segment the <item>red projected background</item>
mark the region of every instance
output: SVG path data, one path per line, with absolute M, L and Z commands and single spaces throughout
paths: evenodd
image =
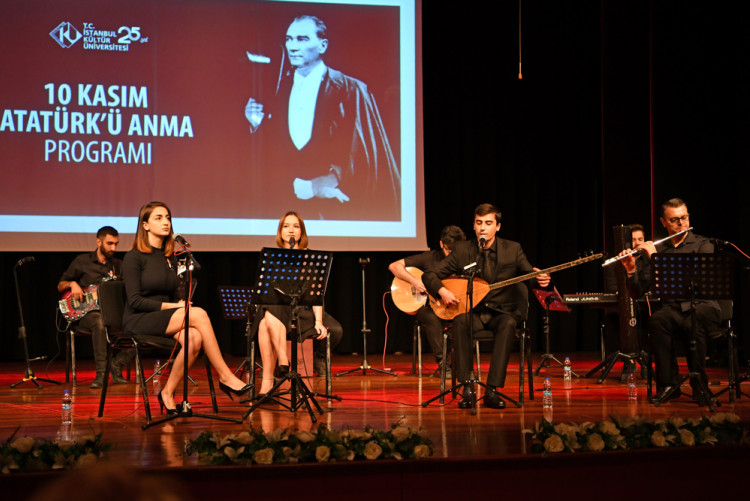
M 320 4 L 292 2 L 176 1 L 12 1 L 3 3 L 0 22 L 2 118 L 0 122 L 0 156 L 3 166 L 3 182 L 0 186 L 0 215 L 7 216 L 62 216 L 60 228 L 41 227 L 37 232 L 94 232 L 96 228 L 75 226 L 89 218 L 133 218 L 142 203 L 156 199 L 168 202 L 176 218 L 196 218 L 200 225 L 176 229 L 197 235 L 268 234 L 268 225 L 244 231 L 231 230 L 232 221 L 276 221 L 285 210 L 298 210 L 306 219 L 341 223 L 319 226 L 319 235 L 348 236 L 346 221 L 389 223 L 387 232 L 405 247 L 424 247 L 415 229 L 423 216 L 422 173 L 417 167 L 422 145 L 416 145 L 416 116 L 410 116 L 404 126 L 404 96 L 413 101 L 417 89 L 403 89 L 403 10 L 397 6 Z M 367 85 L 351 89 L 351 109 L 339 104 L 340 114 L 323 122 L 323 97 L 318 98 L 311 146 L 318 134 L 340 136 L 304 154 L 281 155 L 289 140 L 282 121 L 285 85 L 293 70 L 285 56 L 285 34 L 292 20 L 301 13 L 317 16 L 327 24 L 328 49 L 323 57 L 327 66 L 357 80 L 342 80 L 345 87 L 356 81 Z M 304 197 L 293 182 L 332 172 L 336 173 L 339 187 L 349 200 Z M 253 134 L 244 111 L 250 97 L 267 106 L 266 122 Z M 18 227 L 15 218 L 1 230 L 17 235 L 31 229 Z M 345 154 L 332 151 L 345 143 Z M 404 144 L 404 129 L 413 130 Z

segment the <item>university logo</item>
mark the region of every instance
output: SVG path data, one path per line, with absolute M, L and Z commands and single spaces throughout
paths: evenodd
M 63 48 L 69 48 L 81 39 L 83 36 L 75 27 L 68 22 L 63 22 L 50 32 L 50 36 Z

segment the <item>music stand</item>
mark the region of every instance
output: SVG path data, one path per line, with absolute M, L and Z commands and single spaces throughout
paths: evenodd
M 246 320 L 245 332 L 246 342 L 246 355 L 242 362 L 234 371 L 234 375 L 248 374 L 249 378 L 248 382 L 254 382 L 255 366 L 255 346 L 254 341 L 251 335 L 251 330 L 254 319 L 254 311 L 251 312 L 252 288 L 245 286 L 218 286 L 219 298 L 224 318 L 228 320 Z M 255 389 L 254 385 L 250 392 L 250 400 L 254 399 Z
M 289 372 L 279 379 L 268 393 L 264 394 L 257 402 L 245 411 L 242 418 L 247 418 L 254 410 L 268 400 L 281 385 L 288 381 L 290 385 L 290 404 L 286 408 L 294 412 L 304 404 L 313 424 L 317 421 L 312 406 L 322 415 L 324 411 L 316 399 L 314 394 L 307 386 L 297 371 L 297 348 L 301 335 L 298 314 L 298 306 L 323 306 L 325 294 L 333 256 L 332 252 L 324 251 L 271 248 L 262 248 L 256 278 L 252 290 L 254 305 L 288 305 L 291 309 L 291 351 Z M 322 395 L 328 398 L 334 398 L 328 395 Z
M 685 254 L 679 253 L 658 253 L 651 256 L 652 290 L 656 296 L 663 300 L 681 300 L 690 302 L 691 327 L 688 339 L 688 356 L 689 373 L 668 393 L 660 399 L 653 402 L 655 406 L 659 406 L 662 400 L 667 401 L 676 390 L 689 378 L 692 387 L 704 392 L 710 410 L 714 411 L 714 404 L 719 405 L 708 387 L 704 373 L 695 371 L 698 366 L 696 343 L 696 299 L 713 300 L 733 298 L 732 263 L 729 255 L 700 253 Z M 699 400 L 699 406 L 703 403 Z
M 715 394 L 717 397 L 726 392 L 729 392 L 729 399 L 730 403 L 734 403 L 736 398 L 740 398 L 741 395 L 750 396 L 742 391 L 741 386 L 742 382 L 750 381 L 750 370 L 740 377 L 736 376 L 739 369 L 737 362 L 737 349 L 738 337 L 736 332 L 731 324 L 731 318 L 730 316 L 727 335 L 730 347 L 728 351 L 729 377 L 728 386 Z M 733 248 L 739 251 L 739 248 L 731 242 L 723 240 L 711 239 L 715 246 L 724 251 L 725 248 Z M 740 251 L 740 252 L 746 259 L 748 257 Z M 735 254 L 726 254 L 730 256 Z
M 537 376 L 543 366 L 550 368 L 550 361 L 554 361 L 562 367 L 565 365 L 550 352 L 550 311 L 569 312 L 571 311 L 555 287 L 551 291 L 534 288 L 533 291 L 545 311 L 544 324 L 543 330 L 545 335 L 545 352 L 542 356 L 540 363 L 533 374 Z M 572 375 L 579 377 L 575 372 L 571 370 Z
M 716 398 L 725 393 L 729 392 L 729 402 L 733 404 L 741 395 L 748 397 L 750 396 L 741 390 L 741 383 L 750 379 L 750 372 L 738 377 L 739 368 L 737 360 L 738 355 L 737 344 L 738 337 L 732 324 L 733 301 L 728 301 L 732 305 L 730 313 L 728 318 L 725 317 L 725 308 L 722 304 L 722 322 L 727 321 L 727 326 L 721 325 L 721 330 L 724 330 L 728 343 L 727 363 L 728 367 L 728 386 L 715 393 Z

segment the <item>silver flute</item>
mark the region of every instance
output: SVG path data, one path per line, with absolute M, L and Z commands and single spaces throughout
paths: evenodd
M 635 249 L 630 252 L 626 254 L 619 256 L 614 257 L 607 260 L 602 264 L 602 267 L 605 267 L 621 260 L 625 258 L 634 255 L 644 250 L 642 249 Z M 653 242 L 654 246 L 655 246 L 668 240 L 683 234 L 694 229 L 691 227 L 662 239 L 657 241 Z

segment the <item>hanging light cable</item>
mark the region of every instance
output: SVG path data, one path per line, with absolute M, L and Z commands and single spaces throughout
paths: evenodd
M 518 51 L 519 49 L 518 58 L 518 79 L 520 80 L 523 78 L 522 73 L 522 40 L 521 36 L 522 30 L 521 23 L 522 17 L 521 12 L 521 8 L 522 0 L 519 0 L 518 5 L 519 16 L 518 19 Z

